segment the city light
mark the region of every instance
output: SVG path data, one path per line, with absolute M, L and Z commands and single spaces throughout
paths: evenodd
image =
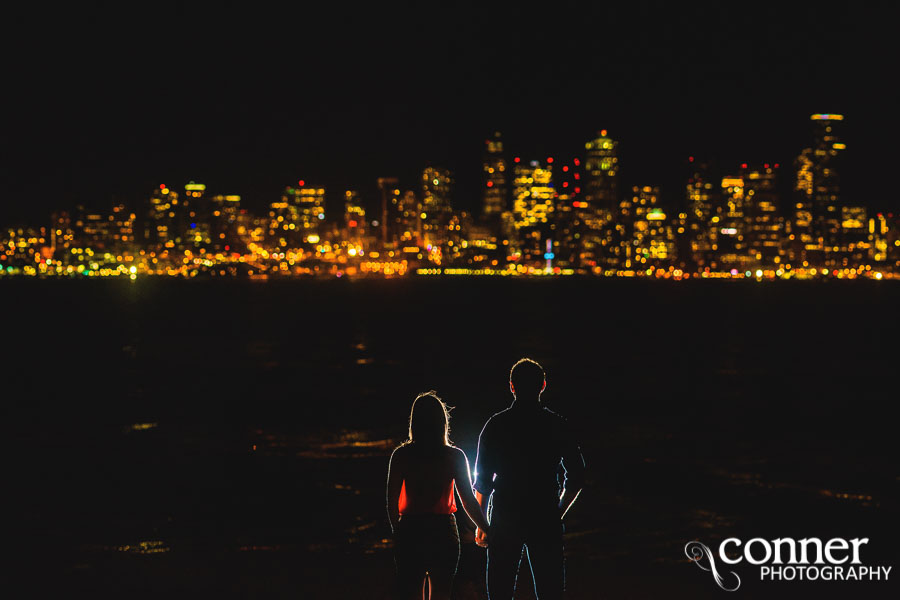
M 163 183 L 152 190 L 148 200 L 129 206 L 117 204 L 109 211 L 59 210 L 41 227 L 0 230 L 0 276 L 76 277 L 199 276 L 262 279 L 273 277 L 380 277 L 452 275 L 646 277 L 681 281 L 699 277 L 709 279 L 900 279 L 900 216 L 882 213 L 870 214 L 864 206 L 848 201 L 837 181 L 842 168 L 838 159 L 847 148 L 840 135 L 844 115 L 812 114 L 810 144 L 798 153 L 791 194 L 786 196 L 774 183 L 779 163 L 742 163 L 714 178 L 705 164 L 690 155 L 687 182 L 679 194 L 643 183 L 624 190 L 619 181 L 619 143 L 604 130 L 585 143 L 583 157 L 557 161 L 550 155 L 543 161 L 515 156 L 510 165 L 499 131 L 486 140 L 482 166 L 482 211 L 456 210 L 453 205 L 455 175 L 445 167 L 424 167 L 417 189 L 404 189 L 396 177 L 378 178 L 378 196 L 367 200 L 354 190 L 343 190 L 341 214 L 326 213 L 326 189 L 299 179 L 257 215 L 244 206 L 240 194 L 211 194 L 205 183 L 189 181 L 181 194 Z

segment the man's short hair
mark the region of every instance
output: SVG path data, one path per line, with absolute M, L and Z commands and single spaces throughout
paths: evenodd
M 545 373 L 542 367 L 535 361 L 529 358 L 523 358 L 514 364 L 510 372 L 510 382 L 513 384 L 516 394 L 524 394 L 526 395 L 537 394 L 541 392 L 545 381 Z

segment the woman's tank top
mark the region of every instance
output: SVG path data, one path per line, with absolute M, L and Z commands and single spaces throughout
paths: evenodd
M 406 480 L 403 481 L 399 498 L 399 515 L 420 514 L 451 514 L 457 512 L 454 490 L 454 480 L 451 479 L 439 499 L 432 506 L 419 505 L 411 500 L 406 491 Z
M 427 453 L 421 454 L 413 448 L 408 448 L 416 454 L 410 457 L 410 464 L 402 484 L 399 499 L 399 515 L 426 514 L 451 514 L 457 511 L 454 489 L 454 481 L 447 463 L 448 458 L 447 449 L 441 448 L 442 452 L 437 454 Z M 407 486 L 409 477 L 414 477 L 413 481 L 418 484 L 412 488 L 419 493 L 412 494 Z M 439 477 L 442 471 L 448 479 L 435 483 L 434 478 Z M 427 483 L 429 489 L 426 493 L 422 494 L 421 484 Z

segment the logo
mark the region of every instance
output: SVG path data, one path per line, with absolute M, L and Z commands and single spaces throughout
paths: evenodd
M 728 538 L 720 543 L 717 555 L 707 545 L 697 541 L 688 542 L 684 549 L 685 555 L 700 568 L 711 573 L 716 583 L 722 590 L 734 592 L 741 586 L 741 578 L 735 570 L 728 570 L 730 566 L 745 563 L 759 567 L 761 581 L 887 581 L 892 567 L 863 565 L 861 557 L 862 549 L 869 542 L 869 538 L 833 538 L 825 542 L 818 538 L 805 538 L 798 540 L 791 538 L 766 539 L 757 537 L 744 543 L 738 538 Z

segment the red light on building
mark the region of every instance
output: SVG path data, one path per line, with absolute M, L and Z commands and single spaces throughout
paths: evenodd
M 742 169 L 747 169 L 748 167 L 747 163 L 742 163 L 741 166 Z
M 514 160 L 515 163 L 519 163 L 520 161 L 520 157 L 515 157 Z
M 303 186 L 305 185 L 305 180 L 302 180 L 302 179 L 298 181 L 298 185 L 302 187 Z
M 689 162 L 694 162 L 694 158 L 693 156 L 689 156 Z
M 565 166 L 563 166 L 562 170 L 564 171 L 562 172 L 566 172 L 570 169 L 569 168 L 566 164 Z
M 569 183 L 570 182 L 563 182 L 563 188 L 568 187 Z
M 604 129 L 600 131 L 600 135 L 605 137 L 607 135 L 607 131 L 608 130 Z
M 580 174 L 576 173 L 574 175 L 574 179 L 579 180 L 580 178 Z
M 580 187 L 575 187 L 575 193 L 580 193 Z
M 356 220 L 350 220 L 348 224 L 350 228 L 351 227 L 357 227 L 358 224 Z
M 493 187 L 493 183 L 492 181 L 488 181 L 487 183 L 487 187 Z
M 166 189 L 166 185 L 164 184 L 160 184 L 160 189 Z
M 780 167 L 780 164 L 779 163 L 775 163 L 774 165 L 774 169 L 775 167 L 776 169 Z
M 580 164 L 580 160 L 576 158 L 576 159 L 573 160 L 573 162 L 575 166 L 579 166 Z
M 769 169 L 770 167 L 769 163 L 765 163 L 764 166 L 765 169 Z
M 552 157 L 548 157 L 547 159 L 547 163 L 550 164 L 554 163 L 553 162 L 553 158 Z

